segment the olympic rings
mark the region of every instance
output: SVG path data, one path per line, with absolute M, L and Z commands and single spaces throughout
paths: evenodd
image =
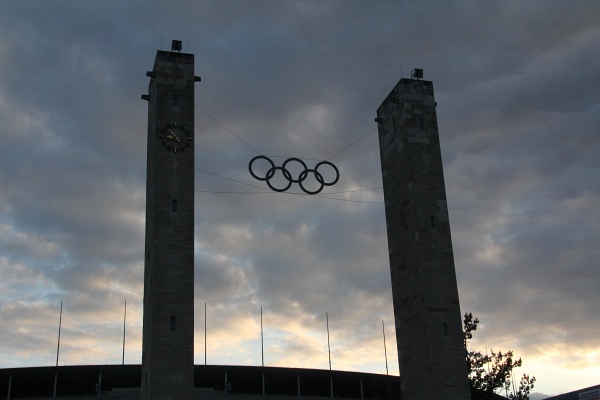
M 308 168 L 305 162 L 298 158 L 293 157 L 288 159 L 280 166 L 275 166 L 274 162 L 269 157 L 262 155 L 254 157 L 250 162 L 248 167 L 250 174 L 256 179 L 260 181 L 266 181 L 267 185 L 274 191 L 279 192 L 285 192 L 291 187 L 292 183 L 298 183 L 303 192 L 310 195 L 318 194 L 323 190 L 324 186 L 333 186 L 339 179 L 339 171 L 335 165 L 328 161 L 321 161 L 312 169 Z M 255 161 L 260 159 L 265 160 L 269 163 L 270 167 L 263 178 L 254 173 L 252 166 Z M 317 170 L 324 165 L 328 165 L 332 167 L 336 174 L 335 179 L 330 182 L 325 182 L 325 177 Z M 317 190 L 309 190 L 302 184 L 307 178 L 311 172 L 320 186 Z M 275 187 L 271 182 L 277 171 L 281 171 L 282 175 L 289 182 L 283 187 Z M 285 167 L 291 162 L 295 162 L 300 164 L 305 169 L 295 178 L 290 171 Z

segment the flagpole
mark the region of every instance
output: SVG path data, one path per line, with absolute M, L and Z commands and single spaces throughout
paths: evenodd
M 59 318 L 59 324 L 58 337 L 57 350 L 56 365 L 56 369 L 58 366 L 59 357 L 60 341 L 61 332 L 62 318 L 62 312 L 63 308 L 62 299 L 61 301 L 60 311 Z M 54 388 L 53 393 L 53 397 L 56 397 L 57 385 L 57 368 L 55 371 Z
M 63 303 L 61 300 L 60 307 L 59 322 L 58 337 L 57 350 L 56 363 L 56 367 L 58 367 L 59 357 L 60 341 L 61 331 L 62 317 Z
M 261 305 L 260 308 L 260 315 L 261 335 L 261 357 L 263 370 L 262 371 L 262 391 L 263 397 L 265 394 L 265 388 L 264 367 L 264 346 L 263 325 L 263 309 Z
M 334 396 L 333 389 L 333 381 L 331 373 L 332 368 L 331 365 L 331 360 L 330 341 L 329 327 L 328 318 L 328 314 L 326 311 L 326 318 L 327 332 L 328 350 L 329 360 L 330 380 L 330 388 L 331 398 L 335 397 Z
M 327 333 L 328 348 L 329 362 L 329 368 L 331 372 L 331 359 L 330 342 L 329 329 L 328 318 L 328 314 L 326 311 L 326 315 Z
M 204 314 L 204 352 L 205 366 L 207 363 L 207 306 L 205 301 Z
M 387 351 L 386 347 L 385 328 L 384 321 L 382 318 L 383 341 L 384 345 L 384 350 L 386 369 L 386 375 L 389 375 L 388 366 Z
M 260 309 L 261 315 L 260 313 L 261 332 L 261 351 L 262 367 L 264 367 L 264 346 L 263 327 L 263 309 L 261 305 Z
M 124 365 L 125 352 L 126 334 L 126 313 L 127 309 L 126 305 L 126 301 L 125 299 L 124 312 L 123 333 L 123 348 L 122 361 L 122 365 Z

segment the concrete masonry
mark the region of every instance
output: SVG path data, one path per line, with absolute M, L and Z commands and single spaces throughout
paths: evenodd
M 194 58 L 192 54 L 158 51 L 152 71 L 146 74 L 150 76 L 149 95 L 145 97 L 149 101 L 148 124 L 146 223 L 143 343 L 141 389 L 141 399 L 189 399 L 193 398 L 194 372 L 194 173 Z M 178 139 L 168 138 L 175 126 L 183 129 Z M 170 147 L 181 145 L 181 141 L 191 142 L 190 146 L 176 150 Z
M 394 310 L 403 400 L 430 399 L 438 398 L 464 400 L 470 398 L 462 331 L 462 323 L 454 264 L 434 95 L 432 81 L 401 79 L 377 110 L 381 162 L 383 181 Z

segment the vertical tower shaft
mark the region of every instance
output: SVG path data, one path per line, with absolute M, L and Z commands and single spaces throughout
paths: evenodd
M 158 51 L 152 71 L 146 74 L 151 77 L 148 95 L 141 96 L 149 102 L 148 119 L 146 225 L 143 336 L 141 399 L 191 399 L 193 395 L 194 374 L 194 134 L 194 55 L 185 53 Z
M 381 162 L 382 170 L 395 321 L 403 400 L 428 399 L 470 399 L 460 310 L 450 230 L 432 81 L 401 79 L 377 110 Z

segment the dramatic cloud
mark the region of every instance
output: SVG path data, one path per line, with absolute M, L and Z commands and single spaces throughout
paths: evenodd
M 474 312 L 482 321 L 473 344 L 481 349 L 513 350 L 524 359 L 524 371 L 539 378 L 535 389 L 553 395 L 598 383 L 600 280 L 597 270 L 600 236 L 600 86 L 597 50 L 600 46 L 600 5 L 592 1 L 499 2 L 221 1 L 187 2 L 39 2 L 24 0 L 0 5 L 0 345 L 0 367 L 54 365 L 60 301 L 64 307 L 60 364 L 121 363 L 124 304 L 127 300 L 127 363 L 141 362 L 147 103 L 139 99 L 148 89 L 147 70 L 151 70 L 156 50 L 170 48 L 171 39 L 182 39 L 185 52 L 195 53 L 196 73 L 203 81 L 196 85 L 196 363 L 204 363 L 205 303 L 208 364 L 261 364 L 260 313 L 263 309 L 265 364 L 275 366 L 328 368 L 326 314 L 329 318 L 333 369 L 385 372 L 382 319 L 385 324 L 390 373 L 398 374 L 377 134 L 373 120 L 378 106 L 400 78 L 421 66 L 434 85 L 462 312 Z M 304 158 L 309 165 L 329 158 L 340 170 L 340 181 L 319 196 L 274 193 L 248 173 L 248 161 L 257 155 Z

